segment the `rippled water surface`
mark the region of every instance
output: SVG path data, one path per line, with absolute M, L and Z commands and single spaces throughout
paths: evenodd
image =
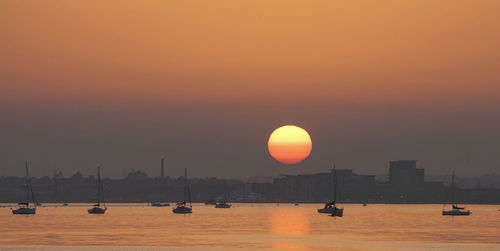
M 421 250 L 425 249 L 452 250 L 500 250 L 500 206 L 471 205 L 467 206 L 473 212 L 471 216 L 454 217 L 441 215 L 441 205 L 370 205 L 366 206 L 346 204 L 343 218 L 333 218 L 315 211 L 322 206 L 318 204 L 302 204 L 298 206 L 286 204 L 235 204 L 229 209 L 219 209 L 199 204 L 194 205 L 193 214 L 187 215 L 173 214 L 170 207 L 158 208 L 150 207 L 140 204 L 109 204 L 106 215 L 88 215 L 86 205 L 76 204 L 65 207 L 54 207 L 48 204 L 37 209 L 37 214 L 33 216 L 12 215 L 8 205 L 4 208 L 0 208 L 0 250 L 21 250 L 35 248 L 39 250 L 66 250 L 70 245 L 75 250 L 155 250 L 159 249 L 174 250 L 235 250 L 374 250 L 399 249 Z

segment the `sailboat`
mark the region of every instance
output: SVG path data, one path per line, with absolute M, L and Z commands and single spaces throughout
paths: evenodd
M 26 202 L 21 202 L 17 204 L 21 207 L 16 209 L 12 209 L 12 213 L 15 214 L 29 215 L 30 214 L 36 214 L 36 204 L 32 187 L 30 182 L 28 166 L 28 162 L 26 160 L 25 165 L 25 177 L 26 197 Z M 31 197 L 33 206 L 31 208 L 30 205 L 29 195 L 31 192 Z
M 105 205 L 104 199 L 103 188 L 101 181 L 100 171 L 100 167 L 97 167 L 97 203 L 93 205 L 93 208 L 89 209 L 88 208 L 88 213 L 91 214 L 103 214 L 106 212 L 107 208 Z M 103 207 L 101 207 L 101 202 L 103 205 Z
M 459 207 L 457 203 L 455 201 L 455 193 L 454 195 L 455 186 L 454 182 L 455 178 L 455 173 L 454 170 L 452 176 L 451 195 L 451 201 L 452 209 L 450 210 L 445 210 L 444 207 L 446 206 L 446 202 L 444 203 L 442 211 L 442 215 L 461 216 L 467 216 L 471 214 L 471 212 L 463 207 Z
M 337 207 L 337 191 L 338 193 L 337 184 L 337 178 L 335 165 L 333 170 L 334 186 L 334 197 L 332 202 L 326 203 L 325 204 L 324 208 L 318 210 L 319 213 L 328 213 L 332 215 L 330 216 L 335 216 L 342 217 L 343 215 L 343 207 L 341 208 Z
M 231 206 L 232 205 L 228 203 L 228 197 L 229 197 L 227 192 L 226 185 L 226 180 L 224 180 L 224 193 L 225 199 L 221 201 L 216 202 L 215 207 L 216 208 L 230 208 Z
M 187 169 L 185 169 L 185 177 L 184 182 L 185 180 L 184 189 L 184 200 L 180 202 L 178 202 L 173 210 L 174 213 L 184 214 L 188 213 L 192 213 L 192 208 L 190 195 L 189 190 L 188 178 L 187 173 Z M 189 201 L 189 206 L 187 205 L 187 201 Z
M 161 162 L 161 167 L 160 184 L 160 201 L 163 200 L 163 189 L 164 171 L 164 160 L 162 157 Z M 157 207 L 167 207 L 171 205 L 169 203 L 161 202 L 154 202 L 150 204 L 152 205 L 150 206 Z

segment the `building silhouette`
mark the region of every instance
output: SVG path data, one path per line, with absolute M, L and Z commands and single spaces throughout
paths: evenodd
M 449 176 L 435 177 L 426 177 L 424 168 L 417 168 L 417 160 L 397 160 L 389 162 L 389 178 L 387 182 L 375 179 L 375 175 L 367 175 L 355 173 L 352 169 L 336 169 L 337 180 L 338 184 L 337 198 L 344 202 L 358 203 L 362 202 L 375 203 L 443 203 L 449 196 L 450 191 Z M 333 176 L 331 171 L 322 173 L 293 175 L 284 175 L 267 182 L 258 182 L 229 179 L 225 180 L 214 177 L 208 178 L 190 178 L 190 190 L 194 202 L 201 202 L 223 198 L 228 195 L 231 202 L 306 202 L 323 203 L 333 199 Z M 172 202 L 183 200 L 184 177 L 169 177 L 162 174 L 161 169 L 159 176 L 149 177 L 145 172 L 138 170 L 132 170 L 124 177 L 120 179 L 103 178 L 102 182 L 108 202 L 135 202 L 146 203 L 160 200 L 160 194 L 165 201 Z M 43 203 L 52 202 L 60 203 L 67 202 L 94 202 L 96 197 L 95 189 L 96 179 L 93 175 L 85 176 L 78 172 L 66 178 L 61 172 L 57 172 L 53 177 L 46 176 L 32 179 L 33 190 L 38 200 Z M 461 203 L 500 203 L 500 177 L 491 174 L 475 178 L 457 177 L 455 185 L 455 200 Z M 25 177 L 0 176 L 0 203 L 16 203 L 23 200 L 25 196 Z M 462 184 L 473 184 L 473 186 L 466 187 Z M 479 182 L 479 178 L 483 179 L 483 183 Z M 160 193 L 160 184 L 162 188 Z
M 423 193 L 424 189 L 424 178 L 425 176 L 423 168 L 417 168 L 417 160 L 397 160 L 395 161 L 390 161 L 389 174 L 389 178 L 390 198 L 394 200 L 398 200 L 398 198 L 402 201 L 411 201 L 418 200 L 423 198 L 420 198 Z

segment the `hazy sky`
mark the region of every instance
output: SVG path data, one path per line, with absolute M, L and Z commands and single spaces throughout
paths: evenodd
M 326 171 L 335 162 L 338 168 L 351 168 L 360 173 L 378 174 L 387 172 L 389 160 L 416 158 L 428 174 L 448 174 L 455 168 L 458 175 L 476 175 L 500 170 L 500 0 L 445 1 L 304 1 L 243 0 L 211 1 L 89 1 L 36 1 L 0 0 L 0 175 L 23 175 L 23 161 L 29 159 L 34 176 L 52 175 L 54 169 L 61 169 L 66 176 L 78 170 L 86 174 L 93 173 L 97 165 L 104 167 L 104 176 L 120 177 L 125 169 L 143 169 L 153 176 L 159 175 L 160 157 L 167 157 L 167 175 L 178 176 L 186 166 L 192 176 L 248 177 Z M 285 124 L 296 124 L 310 132 L 313 144 L 311 156 L 299 165 L 286 166 L 272 159 L 267 151 L 267 139 L 274 129 Z

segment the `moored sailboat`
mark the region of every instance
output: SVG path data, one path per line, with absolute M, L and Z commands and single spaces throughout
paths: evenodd
M 452 209 L 450 210 L 445 210 L 444 207 L 446 206 L 446 202 L 444 203 L 442 211 L 442 215 L 459 216 L 467 216 L 471 214 L 470 210 L 466 210 L 465 207 L 459 207 L 457 203 L 455 201 L 455 186 L 454 182 L 455 178 L 455 174 L 454 170 L 452 176 L 451 195 L 451 201 Z
M 185 169 L 185 177 L 184 182 L 185 180 L 184 187 L 184 200 L 180 202 L 176 203 L 175 209 L 174 207 L 172 212 L 181 214 L 192 213 L 192 207 L 189 189 L 189 186 L 187 173 L 187 169 Z M 189 203 L 189 207 L 188 205 Z
M 12 213 L 15 214 L 25 215 L 36 214 L 36 204 L 33 191 L 30 180 L 28 167 L 28 163 L 26 160 L 25 165 L 25 177 L 26 197 L 26 202 L 21 202 L 17 204 L 21 207 L 16 209 L 12 209 Z M 31 201 L 33 205 L 34 206 L 30 206 L 30 193 L 31 195 Z
M 97 203 L 95 203 L 91 209 L 88 209 L 88 213 L 91 214 L 103 214 L 106 212 L 107 208 L 105 205 L 104 199 L 103 188 L 101 181 L 100 171 L 100 167 L 97 167 Z M 102 203 L 102 207 L 101 205 Z
M 320 213 L 327 213 L 331 214 L 330 216 L 342 217 L 343 215 L 343 207 L 338 207 L 337 196 L 338 189 L 337 188 L 337 177 L 336 170 L 335 165 L 332 173 L 333 177 L 334 188 L 333 197 L 333 201 L 326 203 L 325 204 L 324 208 L 316 210 Z
M 226 180 L 224 180 L 224 200 L 218 201 L 216 202 L 215 207 L 216 208 L 230 208 L 231 206 L 232 205 L 228 203 L 229 196 L 228 195 L 226 187 Z

